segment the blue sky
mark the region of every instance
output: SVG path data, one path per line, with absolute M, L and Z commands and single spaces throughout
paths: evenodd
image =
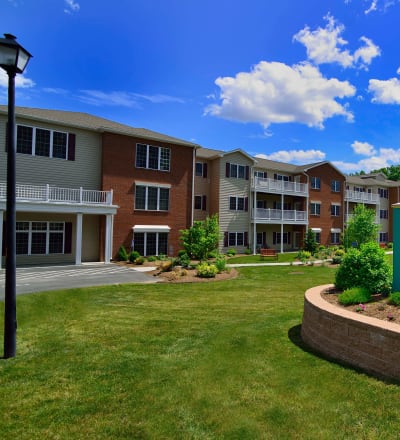
M 240 148 L 252 155 L 298 164 L 329 160 L 343 172 L 367 171 L 400 163 L 400 0 L 113 0 L 0 0 L 1 33 L 12 33 L 33 56 L 25 73 L 17 78 L 16 105 L 86 112 L 136 127 L 142 127 L 195 142 L 206 148 L 229 150 Z M 0 71 L 0 104 L 7 104 L 7 77 Z

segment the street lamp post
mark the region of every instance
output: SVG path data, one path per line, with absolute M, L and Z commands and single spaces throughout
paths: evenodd
M 10 34 L 4 34 L 4 38 L 0 38 L 0 67 L 5 70 L 8 76 L 8 114 L 7 137 L 7 190 L 6 213 L 6 266 L 4 320 L 4 359 L 15 357 L 16 353 L 16 331 L 17 327 L 16 310 L 16 159 L 15 116 L 15 77 L 17 73 L 22 74 L 32 55 L 16 42 L 16 37 Z

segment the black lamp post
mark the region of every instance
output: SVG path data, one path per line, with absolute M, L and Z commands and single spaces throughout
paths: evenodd
M 4 326 L 4 358 L 16 357 L 16 331 L 17 327 L 16 310 L 16 154 L 15 121 L 15 77 L 17 73 L 22 74 L 32 55 L 16 42 L 16 37 L 10 34 L 4 34 L 4 38 L 0 38 L 0 67 L 4 69 L 8 75 L 9 80 L 8 85 L 8 115 L 7 138 L 7 187 L 6 220 L 7 224 L 6 233 L 6 268 L 5 291 Z

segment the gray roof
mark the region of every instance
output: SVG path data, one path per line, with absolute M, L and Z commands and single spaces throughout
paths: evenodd
M 157 132 L 142 128 L 136 128 L 86 113 L 69 111 L 41 109 L 37 108 L 20 107 L 16 107 L 16 117 L 23 117 L 38 121 L 49 123 L 58 123 L 66 126 L 83 129 L 101 132 L 110 132 L 152 140 L 171 143 L 196 148 L 198 145 L 188 141 L 162 134 Z M 7 114 L 7 106 L 0 105 L 0 114 Z
M 398 187 L 400 184 L 399 182 L 387 179 L 384 174 L 381 173 L 377 174 L 372 174 L 358 175 L 346 176 L 346 182 L 354 185 L 367 186 L 373 186 L 394 187 Z

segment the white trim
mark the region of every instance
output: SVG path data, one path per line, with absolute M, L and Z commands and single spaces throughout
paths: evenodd
M 339 228 L 331 228 L 331 233 L 341 233 L 341 229 Z
M 164 232 L 168 233 L 171 229 L 168 225 L 136 225 L 132 227 L 133 232 Z
M 312 228 L 310 229 L 314 232 L 321 232 L 322 230 L 322 228 Z
M 171 188 L 172 186 L 171 184 L 161 183 L 147 182 L 139 181 L 135 181 L 135 185 L 143 186 L 147 186 L 163 188 Z

